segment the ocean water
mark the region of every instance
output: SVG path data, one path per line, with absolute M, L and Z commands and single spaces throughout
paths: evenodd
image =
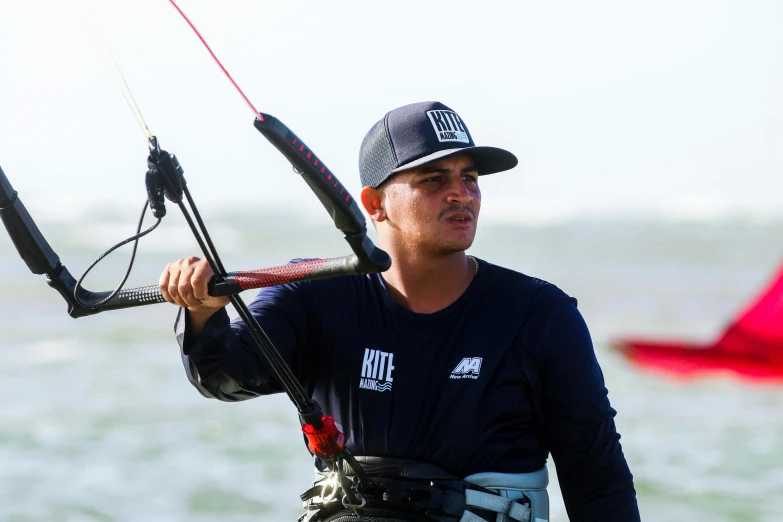
M 4 233 L 0 233 L 0 519 L 9 522 L 145 521 L 236 522 L 296 520 L 301 511 L 298 494 L 309 486 L 312 465 L 299 435 L 295 410 L 283 395 L 230 404 L 202 398 L 187 382 L 172 331 L 175 307 L 158 305 L 74 320 L 67 316 L 62 299 L 39 277 L 29 273 Z M 742 383 L 724 374 L 690 382 L 674 382 L 635 370 L 608 347 L 608 341 L 619 334 L 639 334 L 707 340 L 761 287 L 783 259 L 783 221 L 728 219 L 705 222 L 682 222 L 636 218 L 609 218 L 544 225 L 482 224 L 471 254 L 550 281 L 576 297 L 591 330 L 610 393 L 625 453 L 635 477 L 643 521 L 783 521 L 783 385 Z M 348 253 L 337 231 L 317 219 L 291 220 L 250 210 L 205 216 L 228 269 L 248 269 L 284 263 L 292 257 L 334 256 Z M 94 221 L 46 221 L 40 226 L 72 274 L 78 274 L 98 253 L 133 232 L 135 215 L 93 215 Z M 153 284 L 166 262 L 198 252 L 180 216 L 172 211 L 159 230 L 142 242 L 129 286 Z M 107 289 L 120 280 L 128 257 L 122 250 L 107 259 L 86 282 L 88 289 Z M 567 520 L 552 466 L 552 521 Z

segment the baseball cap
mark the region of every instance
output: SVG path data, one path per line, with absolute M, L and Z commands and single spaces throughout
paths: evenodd
M 459 153 L 469 154 L 476 163 L 479 175 L 493 174 L 514 168 L 519 160 L 511 153 L 498 147 L 476 146 L 463 119 L 454 111 L 440 102 L 429 101 L 406 105 L 392 110 L 373 126 L 362 141 L 359 156 L 359 168 L 362 185 L 376 188 L 394 173 L 415 167 Z

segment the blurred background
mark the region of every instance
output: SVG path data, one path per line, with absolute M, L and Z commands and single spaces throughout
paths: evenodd
M 636 370 L 608 346 L 611 339 L 626 334 L 708 341 L 768 282 L 783 258 L 783 3 L 684 1 L 634 5 L 623 2 L 292 2 L 180 1 L 181 5 L 258 109 L 279 117 L 313 148 L 354 194 L 358 193 L 357 152 L 364 133 L 392 107 L 429 99 L 441 100 L 461 114 L 478 143 L 508 148 L 521 159 L 515 171 L 481 179 L 484 207 L 472 255 L 553 282 L 577 299 L 591 329 L 637 489 L 643 520 L 783 521 L 783 384 L 744 382 L 722 374 L 676 382 Z M 165 0 L 0 3 L 0 165 L 63 262 L 77 275 L 108 247 L 132 234 L 145 197 L 146 143 L 88 29 L 109 44 L 152 131 L 182 162 L 188 183 L 226 265 L 233 270 L 281 264 L 293 257 L 342 256 L 348 249 L 315 198 L 282 157 L 252 128 L 252 115 L 187 26 Z M 300 512 L 298 494 L 309 486 L 312 464 L 299 436 L 295 410 L 282 395 L 232 405 L 204 399 L 187 382 L 172 331 L 175 308 L 161 305 L 73 320 L 60 297 L 27 269 L 4 232 L 0 234 L 0 521 L 222 521 L 295 520 Z M 160 229 L 141 241 L 130 287 L 155 283 L 166 262 L 199 252 L 182 218 L 171 205 Z M 121 251 L 101 263 L 85 284 L 90 289 L 112 289 L 121 278 L 129 253 Z M 567 520 L 552 466 L 552 521 Z

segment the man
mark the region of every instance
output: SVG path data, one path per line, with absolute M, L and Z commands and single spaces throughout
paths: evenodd
M 392 257 L 392 267 L 385 273 L 285 285 L 261 290 L 249 308 L 308 391 L 344 429 L 349 450 L 355 455 L 408 458 L 433 464 L 461 478 L 487 471 L 508 474 L 533 472 L 542 468 L 552 452 L 565 502 L 571 520 L 632 522 L 639 519 L 632 478 L 621 449 L 603 379 L 586 326 L 576 307 L 576 301 L 551 284 L 464 254 L 474 240 L 481 204 L 479 176 L 512 169 L 518 160 L 506 150 L 476 146 L 462 118 L 440 102 L 423 102 L 394 109 L 372 127 L 360 149 L 361 202 L 377 229 L 379 244 Z M 212 274 L 206 261 L 189 257 L 168 265 L 159 282 L 165 299 L 183 308 L 175 325 L 189 379 L 205 396 L 232 402 L 282 390 L 241 322 L 230 323 L 224 309 L 228 299 L 208 297 L 206 284 Z

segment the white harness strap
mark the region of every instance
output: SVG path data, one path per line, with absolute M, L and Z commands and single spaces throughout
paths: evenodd
M 495 494 L 487 493 L 474 490 L 465 490 L 465 500 L 466 506 L 476 507 L 482 509 L 506 515 L 511 518 L 518 521 L 523 522 L 530 520 L 531 510 L 527 507 L 520 504 L 510 499 L 499 496 Z M 459 522 L 467 522 L 464 516 L 469 514 L 475 516 L 471 513 L 466 511 Z
M 485 505 L 473 504 L 477 507 L 497 512 L 496 522 L 514 522 L 519 521 L 548 522 L 549 516 L 548 495 L 546 489 L 548 482 L 548 472 L 546 466 L 534 472 L 515 474 L 510 474 L 491 472 L 480 473 L 465 477 L 466 481 L 493 491 L 496 495 L 481 493 L 487 497 L 476 495 L 479 491 L 466 490 L 466 504 L 471 505 L 467 498 L 474 499 L 478 502 L 484 501 Z M 508 506 L 507 510 L 494 509 L 489 505 L 496 506 Z M 473 522 L 473 518 L 460 522 Z M 530 508 L 524 505 L 530 503 Z

